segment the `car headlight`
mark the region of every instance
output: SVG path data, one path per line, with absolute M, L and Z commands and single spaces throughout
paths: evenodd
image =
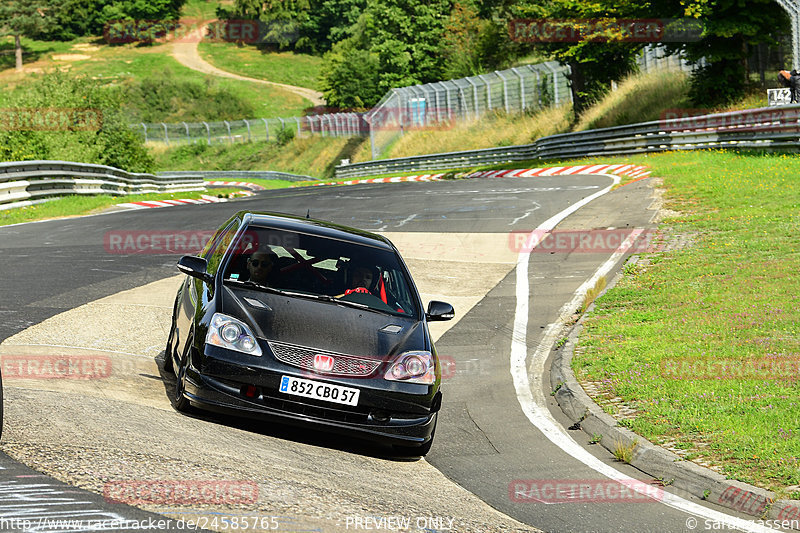
M 261 356 L 262 352 L 254 336 L 249 327 L 238 319 L 219 313 L 215 313 L 212 318 L 206 338 L 206 343 L 256 356 Z
M 409 351 L 399 355 L 384 375 L 384 379 L 391 381 L 399 381 L 422 384 L 432 384 L 436 380 L 434 358 L 431 352 L 425 351 Z

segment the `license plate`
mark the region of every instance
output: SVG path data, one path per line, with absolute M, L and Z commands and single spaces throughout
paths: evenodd
M 279 391 L 288 394 L 353 406 L 357 406 L 360 390 L 357 389 L 287 376 L 282 376 Z

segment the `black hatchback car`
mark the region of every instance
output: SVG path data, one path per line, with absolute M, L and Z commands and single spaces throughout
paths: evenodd
M 177 379 L 172 405 L 181 412 L 191 407 L 305 425 L 389 443 L 406 452 L 425 455 L 431 447 L 441 401 L 439 361 L 426 324 L 430 321 L 451 319 L 455 314 L 449 303 L 431 301 L 426 311 L 405 265 L 393 243 L 382 236 L 326 222 L 274 213 L 239 212 L 218 229 L 199 256 L 183 256 L 177 268 L 188 275 L 177 294 L 165 357 L 165 370 L 174 370 Z

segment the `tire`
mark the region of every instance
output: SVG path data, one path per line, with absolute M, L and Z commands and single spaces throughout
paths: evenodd
M 184 413 L 190 412 L 191 408 L 189 401 L 184 395 L 185 391 L 186 367 L 188 364 L 188 355 L 187 360 L 176 369 L 176 379 L 175 390 L 173 394 L 172 401 L 173 408 L 177 411 Z
M 163 367 L 164 371 L 170 373 L 174 373 L 174 362 L 173 364 L 174 348 L 173 346 L 175 330 L 176 329 L 174 321 L 173 322 L 170 331 L 165 349 Z

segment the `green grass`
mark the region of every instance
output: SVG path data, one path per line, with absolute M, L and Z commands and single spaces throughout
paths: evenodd
M 662 376 L 660 365 L 677 358 L 743 361 L 771 357 L 786 361 L 800 357 L 800 214 L 800 197 L 797 193 L 800 160 L 795 156 L 707 152 L 671 153 L 632 158 L 630 162 L 647 163 L 665 183 L 667 207 L 682 214 L 664 221 L 665 235 L 692 235 L 693 246 L 650 255 L 596 302 L 580 340 L 586 351 L 572 362 L 578 377 L 603 384 L 606 392 L 638 407 L 638 415 L 628 424 L 635 432 L 655 442 L 676 439 L 696 457 L 720 466 L 728 476 L 778 491 L 800 483 L 800 400 L 797 381 L 780 379 L 676 379 Z
M 199 45 L 199 52 L 204 59 L 218 68 L 244 76 L 313 89 L 318 89 L 319 84 L 318 78 L 322 61 L 321 57 L 287 51 L 279 52 L 246 44 L 239 46 L 235 43 L 203 41 Z
M 36 41 L 28 39 L 23 39 L 23 65 L 40 59 L 45 56 L 55 54 L 66 53 L 70 53 L 70 43 L 55 41 Z M 16 64 L 14 40 L 11 36 L 0 39 L 0 70 L 10 69 L 14 69 Z
M 191 19 L 209 20 L 216 19 L 216 8 L 221 4 L 228 8 L 232 7 L 233 1 L 226 1 L 222 2 L 217 0 L 188 0 L 182 10 L 182 18 Z
M 199 198 L 203 195 L 218 196 L 225 196 L 240 189 L 226 188 L 222 189 L 212 189 L 206 192 L 185 192 L 146 194 L 123 196 L 100 195 L 94 196 L 82 196 L 76 195 L 63 197 L 43 203 L 30 206 L 3 210 L 0 211 L 0 226 L 4 225 L 49 219 L 83 215 L 101 212 L 119 203 L 133 202 L 147 200 L 182 199 L 194 199 Z
M 15 89 L 23 91 L 26 80 L 36 72 L 54 68 L 67 69 L 71 74 L 88 76 L 114 85 L 158 75 L 168 69 L 176 81 L 184 80 L 210 83 L 227 90 L 235 97 L 253 103 L 255 117 L 301 116 L 310 103 L 302 97 L 274 87 L 258 83 L 208 76 L 183 66 L 171 56 L 171 44 L 161 44 L 146 46 L 128 44 L 109 46 L 98 40 L 82 38 L 66 43 L 53 43 L 23 39 L 24 48 L 38 51 L 34 61 L 25 61 L 26 73 L 14 73 L 13 62 L 4 70 L 0 70 L 0 102 L 4 101 L 3 94 Z M 89 56 L 82 59 L 65 60 L 53 59 L 53 55 L 70 54 Z M 0 46 L 9 44 L 10 38 L 0 38 Z M 201 121 L 204 117 L 196 116 L 193 121 Z
M 273 142 L 258 142 L 234 144 L 208 145 L 201 143 L 173 148 L 166 148 L 162 145 L 151 146 L 151 153 L 155 156 L 157 170 L 270 170 L 307 175 L 317 178 L 332 178 L 335 164 L 343 158 L 347 158 L 364 143 L 369 141 L 361 138 L 341 138 L 315 136 L 304 138 L 295 138 L 283 147 Z

